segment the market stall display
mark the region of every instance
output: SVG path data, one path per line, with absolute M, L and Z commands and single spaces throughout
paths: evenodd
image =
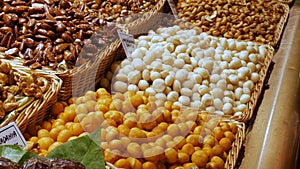
M 288 19 L 292 1 L 271 0 L 221 1 L 200 1 L 190 0 L 182 1 L 148 0 L 126 0 L 122 1 L 108 0 L 103 1 L 93 0 L 80 1 L 76 0 L 42 0 L 24 1 L 0 0 L 0 97 L 0 113 L 1 127 L 12 121 L 17 123 L 27 141 L 24 152 L 19 146 L 11 147 L 0 146 L 0 167 L 31 168 L 41 166 L 53 167 L 59 166 L 93 169 L 98 167 L 110 169 L 188 169 L 192 168 L 229 169 L 239 168 L 241 159 L 245 157 L 243 147 L 251 129 L 266 82 L 271 72 L 270 67 L 273 57 L 279 50 L 281 37 Z M 120 32 L 135 39 L 124 39 L 136 45 L 134 51 L 128 54 Z M 6 159 L 7 151 L 16 153 Z M 11 157 L 20 157 L 15 162 L 9 161 Z M 77 150 L 81 151 L 82 157 L 75 156 Z M 170 15 L 169 5 L 173 7 L 172 11 L 174 15 Z M 21 152 L 25 158 L 19 156 L 16 152 Z M 29 159 L 24 165 L 22 160 Z

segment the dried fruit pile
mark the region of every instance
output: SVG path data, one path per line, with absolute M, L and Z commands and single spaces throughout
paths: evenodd
M 114 29 L 116 24 L 109 24 L 113 21 L 120 23 L 128 23 L 134 19 L 130 17 L 122 19 L 118 18 L 133 14 L 142 13 L 151 9 L 155 5 L 156 1 L 140 1 L 137 3 L 130 0 L 120 3 L 113 1 L 96 1 L 92 0 L 86 1 L 73 0 L 69 1 L 65 0 L 33 1 L 20 1 L 4 0 L 0 5 L 0 51 L 10 55 L 19 56 L 25 60 L 24 65 L 29 66 L 34 69 L 40 68 L 44 66 L 56 69 L 60 63 L 64 63 L 70 68 L 76 65 L 80 65 L 94 58 L 98 49 L 111 43 L 116 37 Z M 97 34 L 90 39 L 93 34 Z

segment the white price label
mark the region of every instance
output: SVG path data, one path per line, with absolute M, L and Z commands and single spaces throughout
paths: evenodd
M 176 19 L 178 19 L 178 13 L 176 7 L 176 6 L 173 0 L 168 0 L 168 3 L 175 18 Z
M 130 57 L 132 52 L 136 49 L 136 47 L 134 37 L 133 35 L 122 32 L 119 30 L 118 29 L 118 34 L 121 41 L 123 47 L 125 51 L 127 57 Z
M 18 127 L 15 122 L 13 122 L 1 128 L 0 129 L 0 145 L 15 145 L 24 146 L 26 145 L 26 141 L 24 137 Z

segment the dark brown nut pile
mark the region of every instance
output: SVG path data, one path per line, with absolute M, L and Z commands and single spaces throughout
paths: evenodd
M 30 97 L 35 98 L 42 98 L 44 93 L 48 90 L 49 86 L 48 80 L 44 77 L 38 76 L 33 73 L 31 74 L 23 72 L 22 73 L 15 71 L 12 67 L 8 62 L 4 62 L 0 60 L 0 121 L 9 113 L 17 109 L 21 106 L 27 104 L 21 101 L 27 102 L 33 99 L 26 99 L 22 100 L 21 98 L 26 98 Z
M 88 0 L 84 2 L 77 0 L 48 0 L 44 1 L 40 0 L 23 1 L 3 0 L 0 7 L 0 52 L 4 52 L 9 55 L 18 56 L 25 59 L 24 65 L 29 66 L 34 69 L 42 68 L 44 66 L 54 69 L 64 60 L 71 69 L 75 64 L 80 65 L 89 60 L 93 60 L 98 49 L 112 42 L 116 37 L 115 28 L 115 24 L 110 22 L 117 18 L 134 13 L 143 12 L 149 10 L 155 3 L 155 1 L 148 2 L 144 1 L 133 2 L 132 0 L 119 2 L 109 1 Z M 96 42 L 88 39 L 95 33 L 97 34 Z M 129 21 L 129 18 L 123 22 Z M 106 29 L 102 29 L 105 25 Z
M 200 1 L 196 0 L 179 0 L 176 6 L 179 18 L 186 20 L 191 22 L 193 26 L 199 27 L 201 30 L 206 32 L 211 35 L 219 37 L 232 38 L 240 40 L 249 40 L 262 43 L 271 44 L 275 37 L 275 33 L 280 20 L 284 13 L 283 7 L 278 5 L 277 1 L 267 0 L 247 0 L 243 1 L 237 0 L 223 1 L 225 0 L 218 1 L 204 0 Z
M 55 159 L 37 158 L 32 158 L 25 161 L 23 166 L 22 169 L 39 169 L 43 168 L 60 169 L 85 169 L 84 165 L 79 162 L 73 161 L 74 160 L 63 159 L 53 158 Z

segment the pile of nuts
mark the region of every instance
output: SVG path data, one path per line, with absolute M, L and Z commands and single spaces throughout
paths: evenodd
M 48 90 L 49 86 L 49 81 L 44 77 L 39 76 L 33 73 L 20 72 L 13 70 L 12 66 L 8 62 L 0 61 L 0 121 L 9 113 L 23 105 L 30 100 L 32 101 L 34 99 L 25 99 L 30 97 L 39 99 L 42 98 L 44 93 Z
M 122 2 L 112 1 L 105 1 L 89 0 L 85 1 L 73 0 L 69 1 L 65 0 L 57 0 L 41 1 L 37 0 L 29 1 L 21 1 L 5 0 L 1 2 L 0 13 L 0 52 L 15 56 L 19 56 L 25 60 L 24 65 L 29 66 L 35 70 L 44 66 L 56 69 L 61 62 L 65 61 L 69 68 L 73 68 L 76 65 L 80 65 L 90 60 L 93 60 L 99 48 L 109 45 L 116 37 L 115 23 L 111 22 L 115 20 L 121 23 L 126 23 L 130 21 L 130 16 L 123 21 L 117 18 L 129 15 L 136 13 L 148 11 L 155 5 L 156 1 L 138 1 L 138 3 L 131 0 Z M 88 39 L 95 34 L 92 39 Z
M 177 25 L 172 27 L 160 28 L 155 32 L 150 30 L 148 36 L 140 36 L 136 41 L 137 49 L 132 53 L 130 58 L 113 63 L 110 71 L 106 73 L 105 77 L 101 79 L 100 85 L 108 89 L 111 87 L 111 92 L 122 93 L 129 91 L 145 91 L 146 95 L 156 96 L 157 100 L 157 104 L 161 105 L 166 101 L 172 101 L 175 105 L 180 106 L 192 107 L 198 110 L 203 110 L 221 115 L 230 115 L 239 116 L 245 113 L 248 104 L 257 85 L 261 78 L 260 70 L 264 65 L 264 61 L 268 54 L 267 47 L 252 42 L 238 41 L 234 39 L 219 38 L 208 35 L 205 33 L 198 34 L 195 30 L 183 30 Z
M 202 31 L 206 32 L 210 35 L 221 37 L 238 39 L 241 40 L 248 40 L 267 44 L 271 44 L 274 42 L 275 34 L 280 21 L 284 13 L 284 9 L 276 1 L 268 0 L 260 0 L 242 1 L 238 0 L 224 1 L 225 0 L 215 1 L 206 0 L 202 1 L 194 0 L 179 0 L 176 6 L 179 18 L 191 22 L 193 25 L 202 29 Z
M 157 107 L 154 96 L 146 96 L 144 91 L 134 92 L 129 91 L 123 94 L 119 93 L 114 95 L 109 94 L 105 89 L 99 88 L 96 92 L 88 91 L 85 95 L 75 98 L 69 100 L 69 105 L 59 102 L 52 107 L 52 114 L 53 118 L 44 121 L 39 125 L 31 126 L 24 135 L 27 140 L 27 149 L 43 156 L 56 147 L 68 141 L 82 136 L 97 129 L 101 124 L 101 142 L 104 153 L 104 160 L 115 165 L 117 168 L 134 169 L 156 169 L 172 168 L 176 169 L 189 168 L 224 168 L 228 156 L 228 152 L 232 149 L 232 144 L 236 139 L 239 128 L 237 124 L 233 121 L 228 122 L 204 112 L 185 109 L 173 105 L 171 101 L 167 101 L 162 107 Z

